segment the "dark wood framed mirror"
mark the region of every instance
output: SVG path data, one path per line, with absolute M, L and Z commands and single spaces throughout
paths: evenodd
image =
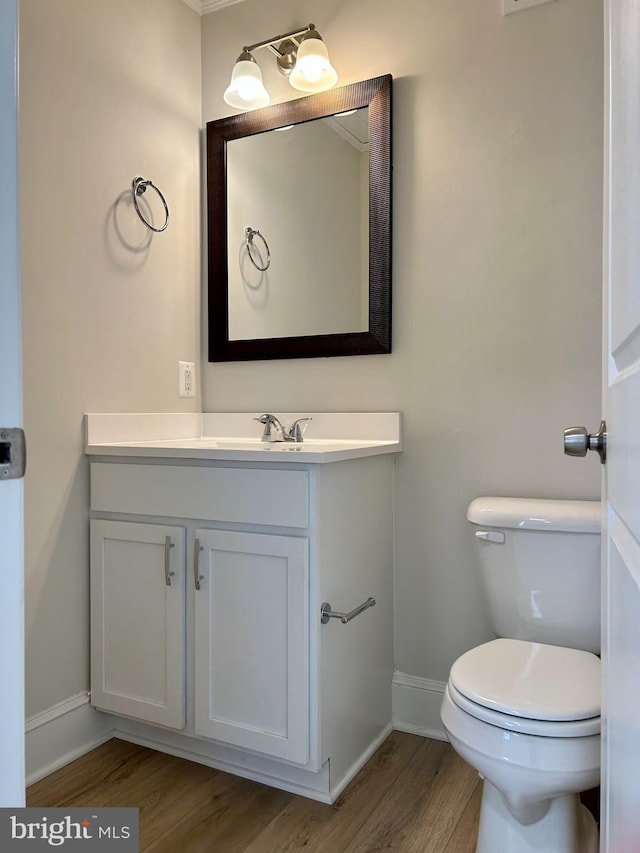
M 207 124 L 208 298 L 209 362 L 391 353 L 391 78 L 390 74 Z

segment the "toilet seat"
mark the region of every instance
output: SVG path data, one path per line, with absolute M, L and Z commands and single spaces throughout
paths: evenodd
M 449 681 L 446 690 L 452 702 L 459 708 L 475 718 L 498 728 L 517 733 L 553 738 L 577 738 L 600 734 L 601 728 L 601 720 L 600 716 L 578 721 L 544 721 L 516 716 L 490 709 L 471 701 L 461 693 Z
M 513 639 L 498 639 L 475 648 L 460 657 L 452 666 L 449 682 L 449 692 L 455 704 L 476 718 L 505 729 L 549 737 L 579 737 L 600 733 L 600 660 L 590 652 Z

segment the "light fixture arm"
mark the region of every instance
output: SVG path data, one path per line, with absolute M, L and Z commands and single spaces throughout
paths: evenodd
M 266 47 L 270 48 L 276 55 L 281 56 L 286 55 L 274 46 L 278 43 L 288 40 L 292 41 L 300 36 L 305 35 L 316 28 L 312 22 L 307 27 L 282 34 L 259 42 L 248 46 L 244 46 L 243 50 L 250 53 L 261 48 Z

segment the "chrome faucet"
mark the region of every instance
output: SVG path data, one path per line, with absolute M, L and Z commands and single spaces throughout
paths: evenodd
M 264 425 L 264 430 L 261 441 L 266 442 L 292 442 L 299 443 L 303 442 L 303 431 L 300 427 L 300 423 L 306 421 L 311 421 L 312 417 L 305 417 L 297 419 L 290 427 L 287 432 L 279 420 L 274 414 L 266 413 L 254 419 Z

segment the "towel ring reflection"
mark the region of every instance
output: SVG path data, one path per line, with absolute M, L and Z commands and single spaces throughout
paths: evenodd
M 140 177 L 136 177 L 132 182 L 131 189 L 132 197 L 135 210 L 138 216 L 145 225 L 151 230 L 157 233 L 163 232 L 167 228 L 169 220 L 169 210 L 165 199 L 162 193 L 156 185 L 150 180 L 145 180 Z M 142 196 L 148 187 L 154 188 L 163 205 L 165 213 L 165 221 L 162 227 L 156 227 L 146 220 L 141 211 L 138 204 L 137 197 Z
M 269 246 L 265 238 L 259 230 L 248 227 L 245 230 L 245 241 L 249 258 L 256 269 L 260 271 L 265 271 L 269 268 L 271 259 Z M 256 235 L 263 241 L 267 255 L 266 263 L 264 266 L 260 266 L 253 257 L 251 249 L 253 244 L 253 240 Z

